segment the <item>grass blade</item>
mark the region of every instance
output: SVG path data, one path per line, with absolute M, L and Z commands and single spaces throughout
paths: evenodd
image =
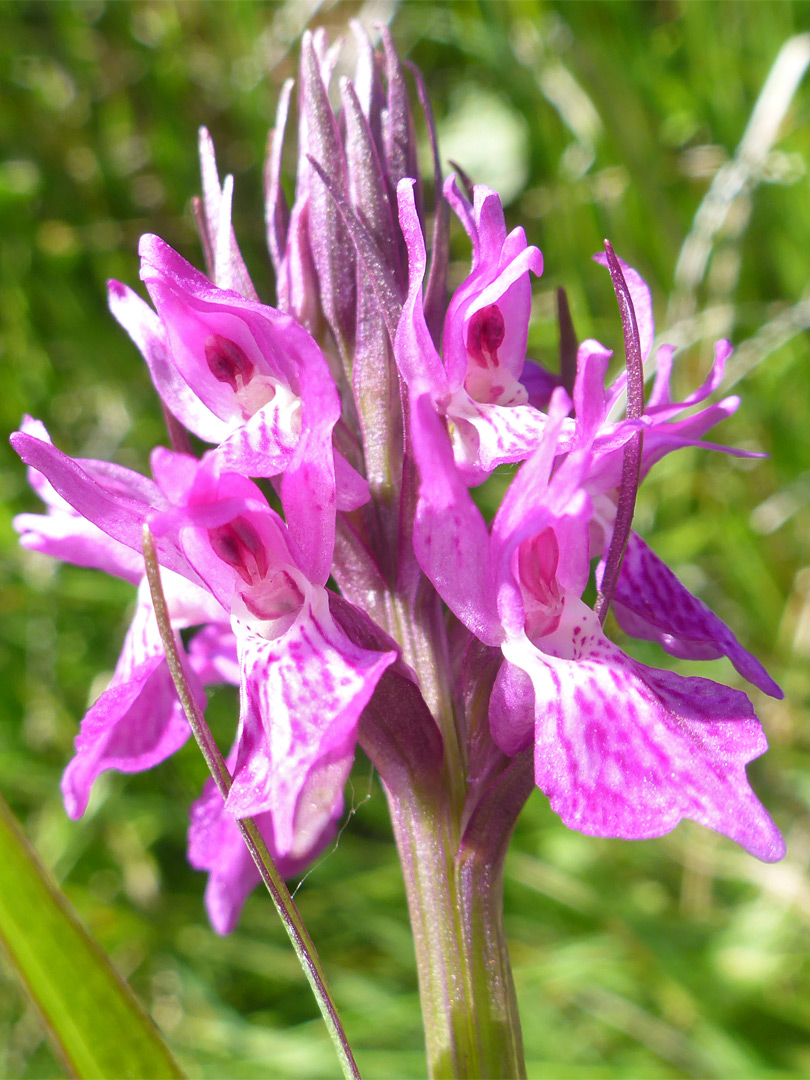
M 39 859 L 5 802 L 0 796 L 0 940 L 25 985 L 70 1073 L 81 1078 L 129 1077 L 152 1080 L 183 1075 L 154 1026 L 123 979 L 116 972 L 107 956 L 79 921 L 77 914 Z

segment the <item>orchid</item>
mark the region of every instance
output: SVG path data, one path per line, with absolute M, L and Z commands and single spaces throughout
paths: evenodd
M 48 512 L 16 519 L 23 544 L 48 555 L 122 576 L 139 589 L 135 614 L 113 679 L 83 720 L 63 787 L 68 814 L 79 817 L 102 770 L 140 771 L 167 759 L 204 720 L 205 687 L 221 681 L 239 686 L 239 711 L 231 748 L 191 809 L 189 860 L 209 875 L 205 899 L 214 929 L 227 934 L 270 860 L 286 877 L 300 874 L 335 837 L 358 744 L 382 775 L 402 861 L 415 934 L 431 1071 L 457 1075 L 521 1074 L 520 1033 L 500 914 L 499 877 L 510 833 L 534 783 L 567 827 L 593 835 L 634 839 L 661 836 L 687 817 L 730 838 L 762 861 L 782 858 L 782 836 L 749 784 L 744 766 L 766 750 L 765 734 L 744 691 L 641 664 L 609 637 L 608 610 L 626 635 L 656 642 L 673 656 L 698 660 L 726 656 L 742 677 L 772 697 L 782 692 L 729 628 L 681 583 L 631 526 L 638 484 L 664 455 L 695 442 L 740 404 L 736 397 L 704 405 L 718 387 L 732 346 L 721 340 L 705 385 L 679 403 L 671 400 L 672 347 L 653 347 L 652 298 L 639 274 L 607 248 L 596 260 L 609 269 L 619 304 L 626 368 L 606 387 L 611 351 L 596 340 L 577 342 L 564 294 L 560 297 L 561 371 L 553 374 L 526 356 L 533 281 L 543 273 L 543 256 L 519 227 L 509 232 L 498 193 L 454 176 L 442 181 L 432 119 L 418 72 L 417 87 L 433 147 L 435 200 L 430 231 L 404 70 L 386 29 L 380 56 L 359 27 L 356 78 L 341 80 L 338 116 L 328 96 L 338 52 L 322 32 L 303 36 L 299 93 L 298 171 L 293 206 L 285 202 L 279 171 L 293 85 L 284 86 L 265 173 L 267 238 L 276 276 L 276 306 L 262 301 L 246 270 L 231 221 L 232 177 L 221 182 L 209 134 L 200 134 L 203 197 L 195 204 L 207 271 L 195 267 L 155 235 L 141 238 L 141 275 L 154 307 L 121 281 L 109 283 L 110 310 L 141 351 L 165 411 L 171 445 L 151 453 L 152 479 L 113 464 L 71 459 L 52 444 L 42 423 L 27 420 L 11 440 Z M 447 296 L 449 209 L 454 210 L 472 247 L 470 274 Z M 517 469 L 493 521 L 488 524 L 470 492 L 507 463 Z M 251 821 L 267 847 L 254 861 L 243 841 Z M 645 403 L 645 369 L 656 363 L 655 381 Z M 584 600 L 593 576 L 599 595 L 594 608 Z M 209 447 L 198 458 L 189 435 Z M 177 632 L 195 628 L 185 647 Z

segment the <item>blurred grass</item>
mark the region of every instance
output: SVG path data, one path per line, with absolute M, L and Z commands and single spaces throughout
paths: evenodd
M 810 1073 L 808 738 L 810 627 L 810 368 L 806 332 L 764 357 L 737 387 L 744 406 L 717 434 L 722 441 L 772 455 L 753 463 L 693 449 L 660 464 L 645 487 L 638 517 L 653 546 L 763 659 L 786 690 L 785 703 L 755 697 L 773 749 L 750 769 L 758 790 L 789 838 L 786 862 L 766 868 L 725 841 L 688 824 L 660 842 L 597 841 L 565 830 L 537 793 L 521 819 L 507 868 L 506 911 L 532 1077 L 788 1077 Z M 110 275 L 137 284 L 137 237 L 152 230 L 198 260 L 188 198 L 197 191 L 196 127 L 211 127 L 223 170 L 236 174 L 236 230 L 263 296 L 273 298 L 260 224 L 261 158 L 279 84 L 293 71 L 297 37 L 315 3 L 5 3 L 0 3 L 0 274 L 1 417 L 9 432 L 25 410 L 43 418 L 64 450 L 145 469 L 148 451 L 164 434 L 142 361 L 106 311 L 104 283 Z M 808 3 L 546 3 L 505 0 L 500 3 L 324 4 L 314 17 L 338 30 L 351 14 L 392 19 L 399 46 L 425 71 L 447 150 L 480 179 L 507 183 L 510 215 L 544 251 L 547 272 L 535 288 L 534 356 L 553 355 L 552 291 L 567 286 L 578 331 L 618 347 L 619 330 L 608 277 L 589 261 L 605 235 L 649 280 L 662 331 L 679 251 L 715 172 L 733 154 L 773 60 L 787 37 L 810 27 Z M 191 746 L 150 775 L 104 777 L 81 823 L 66 820 L 57 787 L 80 718 L 115 663 L 131 597 L 128 586 L 76 568 L 60 568 L 17 551 L 10 517 L 35 505 L 19 465 L 4 447 L 0 464 L 0 606 L 0 785 L 68 894 L 150 1010 L 192 1077 L 333 1076 L 333 1055 L 269 902 L 255 895 L 236 934 L 220 940 L 207 928 L 201 901 L 204 880 L 184 863 L 185 816 L 204 772 Z M 336 851 L 317 866 L 297 896 L 321 951 L 366 1077 L 419 1076 L 424 1070 L 415 975 L 402 889 L 381 792 L 362 761 L 353 777 L 356 808 Z M 801 85 L 766 166 L 767 180 L 738 200 L 694 300 L 698 311 L 724 309 L 725 331 L 739 345 L 800 300 L 808 289 L 810 85 Z M 0 1075 L 37 1077 L 61 1074 L 10 974 L 0 968 Z M 691 388 L 709 361 L 704 341 L 682 357 L 679 386 Z M 235 703 L 225 690 L 213 695 L 214 724 L 225 732 Z M 649 663 L 669 664 L 651 645 L 636 650 Z M 720 662 L 703 668 L 731 682 L 735 674 Z

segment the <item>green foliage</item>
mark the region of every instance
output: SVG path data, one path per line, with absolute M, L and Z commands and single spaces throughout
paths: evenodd
M 182 1076 L 155 1028 L 104 955 L 94 943 L 32 849 L 4 802 L 0 799 L 0 939 L 73 1076 L 85 1078 L 126 1077 L 143 1080 Z
M 725 841 L 688 824 L 660 842 L 597 841 L 565 830 L 538 793 L 522 817 L 506 870 L 506 916 L 524 1022 L 530 1075 L 564 1077 L 790 1077 L 810 1071 L 807 854 L 810 781 L 806 720 L 810 698 L 810 510 L 810 385 L 805 310 L 794 309 L 795 334 L 778 339 L 784 316 L 808 294 L 810 89 L 801 85 L 766 163 L 764 180 L 736 197 L 700 284 L 674 289 L 677 258 L 715 173 L 734 153 L 782 42 L 809 23 L 805 3 L 563 3 L 504 0 L 498 3 L 399 3 L 392 23 L 402 50 L 422 67 L 452 156 L 486 182 L 491 164 L 520 179 L 507 212 L 544 251 L 547 272 L 536 285 L 532 354 L 550 361 L 555 349 L 553 290 L 567 286 L 577 330 L 620 350 L 620 328 L 607 274 L 589 261 L 605 235 L 652 287 L 660 331 L 672 330 L 691 306 L 742 347 L 730 367 L 744 404 L 717 436 L 730 445 L 768 452 L 760 462 L 689 450 L 660 464 L 642 492 L 640 526 L 653 546 L 762 658 L 786 691 L 785 703 L 755 697 L 773 749 L 751 768 L 752 781 L 789 839 L 786 862 L 766 868 Z M 10 431 L 25 410 L 43 418 L 64 450 L 145 469 L 148 449 L 163 438 L 160 415 L 140 358 L 106 311 L 104 281 L 110 275 L 137 285 L 136 239 L 154 230 L 194 260 L 200 255 L 187 203 L 197 189 L 196 126 L 211 128 L 223 170 L 236 174 L 236 231 L 261 293 L 274 297 L 260 223 L 261 158 L 279 84 L 294 71 L 296 40 L 311 5 L 301 3 L 7 3 L 1 15 L 0 183 L 2 423 Z M 12 512 L 36 507 L 18 462 L 2 451 L 0 532 L 7 556 L 0 566 L 0 663 L 0 785 L 71 900 L 150 1010 L 186 1070 L 194 1077 L 328 1076 L 334 1073 L 332 1050 L 271 905 L 257 891 L 235 935 L 219 940 L 207 926 L 202 907 L 203 878 L 184 863 L 186 815 L 204 774 L 193 746 L 149 775 L 104 777 L 81 823 L 66 820 L 57 788 L 79 719 L 115 663 L 132 595 L 126 585 L 18 552 L 10 523 Z M 423 1074 L 418 998 L 404 899 L 382 793 L 361 761 L 354 774 L 355 807 L 335 851 L 317 865 L 295 897 L 324 961 L 364 1076 L 401 1077 Z M 0 993 L 0 1074 L 28 1078 L 59 1073 L 22 993 Z M 710 327 L 679 359 L 681 388 L 692 387 L 708 366 Z M 213 725 L 227 743 L 235 700 L 224 690 L 213 695 Z M 335 31 L 362 5 L 342 2 L 321 13 Z M 636 650 L 648 664 L 675 664 L 650 645 Z M 734 673 L 719 661 L 700 670 L 736 684 Z M 756 334 L 765 325 L 776 334 L 776 348 Z M 459 241 L 457 276 L 464 274 L 465 246 Z

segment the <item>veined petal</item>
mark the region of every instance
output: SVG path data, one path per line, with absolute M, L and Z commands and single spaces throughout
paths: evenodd
M 142 528 L 155 508 L 164 508 L 166 503 L 157 485 L 138 474 L 122 468 L 98 462 L 72 460 L 50 443 L 17 431 L 10 438 L 12 446 L 24 462 L 44 475 L 56 491 L 80 515 L 97 526 L 108 536 L 140 554 L 142 546 Z M 175 544 L 169 538 L 161 538 L 157 544 L 161 565 L 195 581 L 199 580 Z M 151 504 L 143 494 L 153 497 Z
M 206 906 L 211 924 L 218 934 L 228 934 L 234 929 L 246 899 L 261 879 L 234 818 L 225 811 L 225 804 L 213 780 L 209 779 L 204 786 L 202 796 L 191 806 L 191 821 L 188 839 L 188 859 L 193 868 L 209 872 L 205 895 Z M 309 848 L 298 858 L 280 858 L 275 847 L 272 813 L 267 812 L 256 816 L 255 822 L 282 877 L 289 878 L 299 876 L 336 834 L 342 806 L 342 797 L 339 807 Z M 229 768 L 233 767 L 236 755 L 233 750 L 227 760 Z
M 540 651 L 525 638 L 510 639 L 503 647 L 505 657 L 528 673 L 534 686 L 536 707 L 535 750 L 536 781 L 566 825 L 592 835 L 639 839 L 663 835 L 687 817 L 730 837 L 763 861 L 776 861 L 784 855 L 784 844 L 778 830 L 748 784 L 744 765 L 766 751 L 766 740 L 748 699 L 741 693 L 703 679 L 685 678 L 639 665 L 604 637 L 595 615 L 579 601 L 566 602 L 566 626 L 548 639 L 562 656 Z
M 233 787 L 227 803 L 228 812 L 236 818 L 273 810 L 276 849 L 281 856 L 298 855 L 298 845 L 306 845 L 327 825 L 353 760 L 358 720 L 384 670 L 396 660 L 396 652 L 372 652 L 353 645 L 335 623 L 329 611 L 326 589 L 313 589 L 294 624 L 282 636 L 269 641 L 238 620 L 234 621 L 242 672 L 240 735 Z M 303 833 L 299 817 L 302 813 L 307 821 Z
M 280 386 L 273 399 L 259 409 L 225 438 L 214 452 L 221 459 L 223 468 L 252 477 L 269 477 L 278 475 L 289 467 L 300 436 L 301 404 L 299 398 Z
M 546 415 L 528 404 L 511 406 L 475 402 L 464 389 L 459 388 L 445 407 L 448 420 L 453 426 L 453 443 L 455 462 L 471 486 L 480 483 L 499 465 L 521 461 L 530 455 L 540 443 L 547 419 Z
M 154 386 L 167 408 L 184 426 L 206 441 L 218 443 L 226 436 L 229 426 L 206 407 L 184 378 L 172 360 L 164 327 L 156 313 L 132 289 L 120 282 L 111 279 L 108 283 L 108 301 L 111 312 L 136 345 L 147 363 Z
M 489 558 L 489 536 L 483 517 L 471 498 L 465 481 L 456 467 L 449 439 L 442 422 L 435 411 L 428 392 L 410 397 L 412 445 L 421 479 L 414 529 L 414 546 L 419 563 L 445 602 L 463 623 L 486 644 L 500 644 L 502 631 L 497 615 L 495 585 Z
M 675 575 L 635 533 L 631 532 L 613 600 L 613 608 L 619 623 L 626 632 L 635 637 L 658 642 L 669 654 L 688 659 L 712 659 L 726 655 L 741 675 L 764 692 L 780 699 L 784 695 L 757 659 L 743 647 L 727 625 L 703 603 L 689 592 Z
M 143 771 L 163 761 L 181 747 L 190 736 L 190 729 L 177 696 L 162 649 L 150 655 L 134 668 L 128 667 L 126 646 L 111 686 L 100 697 L 84 717 L 76 742 L 76 754 L 64 772 L 62 790 L 68 816 L 75 819 L 84 814 L 92 785 L 101 772 L 112 768 L 127 773 Z M 200 707 L 204 708 L 205 696 L 194 672 L 186 668 L 189 684 Z M 119 674 L 125 672 L 127 677 L 119 682 Z

